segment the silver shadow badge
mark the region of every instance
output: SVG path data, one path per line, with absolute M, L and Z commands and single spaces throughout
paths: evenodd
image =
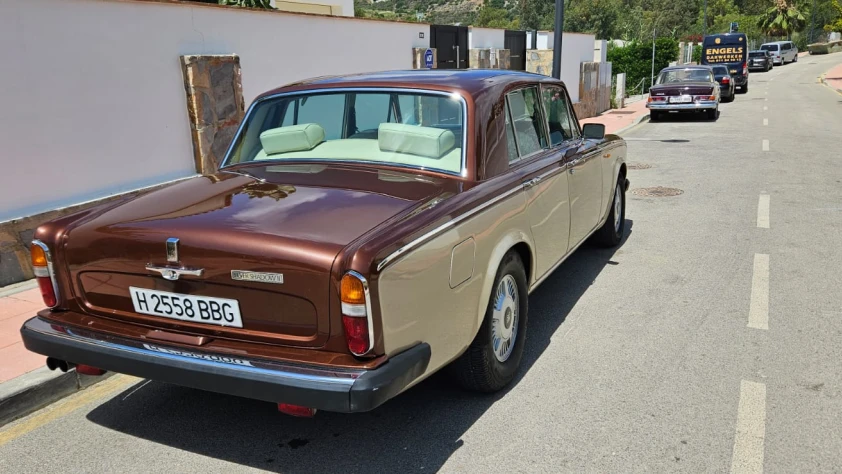
M 277 273 L 272 273 L 256 272 L 237 270 L 231 270 L 231 277 L 233 280 L 257 282 L 265 283 L 282 284 L 284 283 L 284 278 L 283 274 Z

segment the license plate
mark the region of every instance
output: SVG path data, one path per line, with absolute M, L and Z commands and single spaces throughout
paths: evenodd
M 242 328 L 243 324 L 237 300 L 200 296 L 196 296 L 131 287 L 130 292 L 134 309 L 137 313 L 164 317 L 172 319 L 223 326 Z
M 734 74 L 738 71 L 735 69 L 731 69 L 730 72 L 732 74 Z
M 692 101 L 692 96 L 686 95 L 681 95 L 683 96 L 671 97 L 669 102 L 672 103 L 691 103 Z

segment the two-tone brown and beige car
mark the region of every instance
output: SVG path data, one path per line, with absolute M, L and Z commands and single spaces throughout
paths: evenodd
M 273 402 L 284 412 L 309 416 L 316 409 L 340 412 L 369 411 L 446 366 L 465 387 L 480 391 L 499 391 L 515 377 L 526 344 L 528 295 L 589 237 L 606 246 L 618 245 L 624 234 L 626 178 L 626 142 L 593 123 L 580 128 L 563 83 L 548 77 L 508 71 L 429 71 L 380 73 L 316 79 L 283 87 L 259 96 L 250 107 L 218 173 L 185 180 L 151 192 L 91 209 L 41 226 L 32 247 L 33 266 L 48 308 L 24 324 L 21 332 L 27 349 L 48 356 L 48 366 L 95 374 L 112 371 L 196 388 Z

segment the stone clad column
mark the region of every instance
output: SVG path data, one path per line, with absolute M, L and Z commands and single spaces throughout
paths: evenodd
M 210 174 L 217 171 L 244 116 L 244 102 L 242 90 L 240 61 L 238 55 L 184 55 L 181 59 L 193 145 L 196 171 L 202 174 Z

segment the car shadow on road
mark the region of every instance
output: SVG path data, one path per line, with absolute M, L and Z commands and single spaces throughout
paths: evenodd
M 237 464 L 270 471 L 327 473 L 423 471 L 436 472 L 463 445 L 462 436 L 497 401 L 515 387 L 547 348 L 554 333 L 560 329 L 569 313 L 606 265 L 617 265 L 611 258 L 631 236 L 632 220 L 626 220 L 626 232 L 620 247 L 605 249 L 586 244 L 571 256 L 529 297 L 530 313 L 527 342 L 519 376 L 507 390 L 489 395 L 467 392 L 458 388 L 441 372 L 371 412 L 352 415 L 322 412 L 310 419 L 295 418 L 280 414 L 270 403 L 206 392 L 157 382 L 142 381 L 89 412 L 86 419 L 103 427 L 169 447 Z

